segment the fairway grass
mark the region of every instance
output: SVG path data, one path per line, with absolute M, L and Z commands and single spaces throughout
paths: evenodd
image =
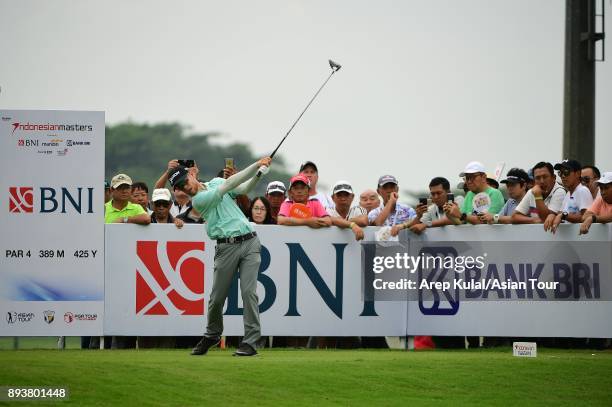
M 211 350 L 207 356 L 190 356 L 188 350 L 34 350 L 0 350 L 0 385 L 27 386 L 68 386 L 71 400 L 57 404 L 158 406 L 167 405 L 303 405 L 322 404 L 357 405 L 405 405 L 412 402 L 421 405 L 506 405 L 520 403 L 524 405 L 612 405 L 612 351 L 604 351 L 540 349 L 537 358 L 515 358 L 510 348 L 411 352 L 386 350 L 337 350 L 263 349 L 259 356 L 247 358 L 233 357 L 232 350 Z

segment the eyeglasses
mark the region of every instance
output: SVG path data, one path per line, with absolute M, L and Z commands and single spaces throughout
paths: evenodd
M 589 184 L 592 179 L 591 177 L 585 176 L 584 177 L 580 177 L 580 180 L 582 184 Z
M 253 206 L 252 209 L 253 211 L 257 211 L 261 212 L 266 211 L 266 210 L 265 206 Z
M 154 201 L 154 206 L 166 207 L 170 206 L 170 202 L 166 201 L 156 201 L 155 203 Z
M 557 175 L 561 177 L 566 177 L 570 175 L 571 173 L 572 172 L 568 169 L 562 169 L 557 171 Z
M 472 181 L 476 179 L 478 177 L 484 174 L 480 173 L 475 173 L 473 174 L 465 174 L 464 179 L 467 183 L 467 181 Z

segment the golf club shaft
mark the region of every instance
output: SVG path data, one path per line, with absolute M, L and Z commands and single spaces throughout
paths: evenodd
M 299 121 L 309 107 L 313 102 L 318 95 L 337 70 L 338 69 L 332 69 L 332 71 L 325 81 L 310 100 L 306 106 L 294 122 L 280 142 L 270 155 L 272 159 L 276 153 L 285 140 Z M 268 170 L 262 170 L 260 169 L 257 174 L 257 177 L 259 177 Z

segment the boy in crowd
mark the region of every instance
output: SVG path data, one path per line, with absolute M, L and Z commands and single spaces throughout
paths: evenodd
M 332 225 L 331 218 L 318 200 L 314 198 L 310 198 L 310 179 L 301 173 L 291 178 L 289 189 L 289 199 L 282 203 L 278 216 L 278 224 L 289 226 L 308 226 L 316 229 L 324 227 L 328 227 Z

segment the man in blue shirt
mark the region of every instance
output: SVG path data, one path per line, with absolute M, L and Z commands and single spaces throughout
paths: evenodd
M 226 179 L 216 178 L 202 185 L 197 179 L 197 167 L 187 168 L 178 166 L 168 171 L 168 180 L 173 187 L 184 192 L 192 197 L 192 204 L 207 222 L 207 232 L 210 238 L 216 240 L 213 286 L 208 306 L 208 319 L 206 331 L 202 339 L 191 352 L 192 355 L 204 355 L 212 347 L 219 343 L 223 330 L 223 308 L 235 272 L 240 271 L 240 285 L 244 308 L 243 320 L 245 332 L 242 343 L 233 355 L 240 356 L 252 356 L 257 354 L 256 345 L 260 337 L 260 326 L 258 306 L 258 297 L 256 291 L 260 260 L 261 245 L 253 228 L 234 200 L 237 195 L 246 194 L 254 188 L 259 179 L 256 175 L 259 168 L 263 166 L 269 167 L 272 158 L 266 157 Z

